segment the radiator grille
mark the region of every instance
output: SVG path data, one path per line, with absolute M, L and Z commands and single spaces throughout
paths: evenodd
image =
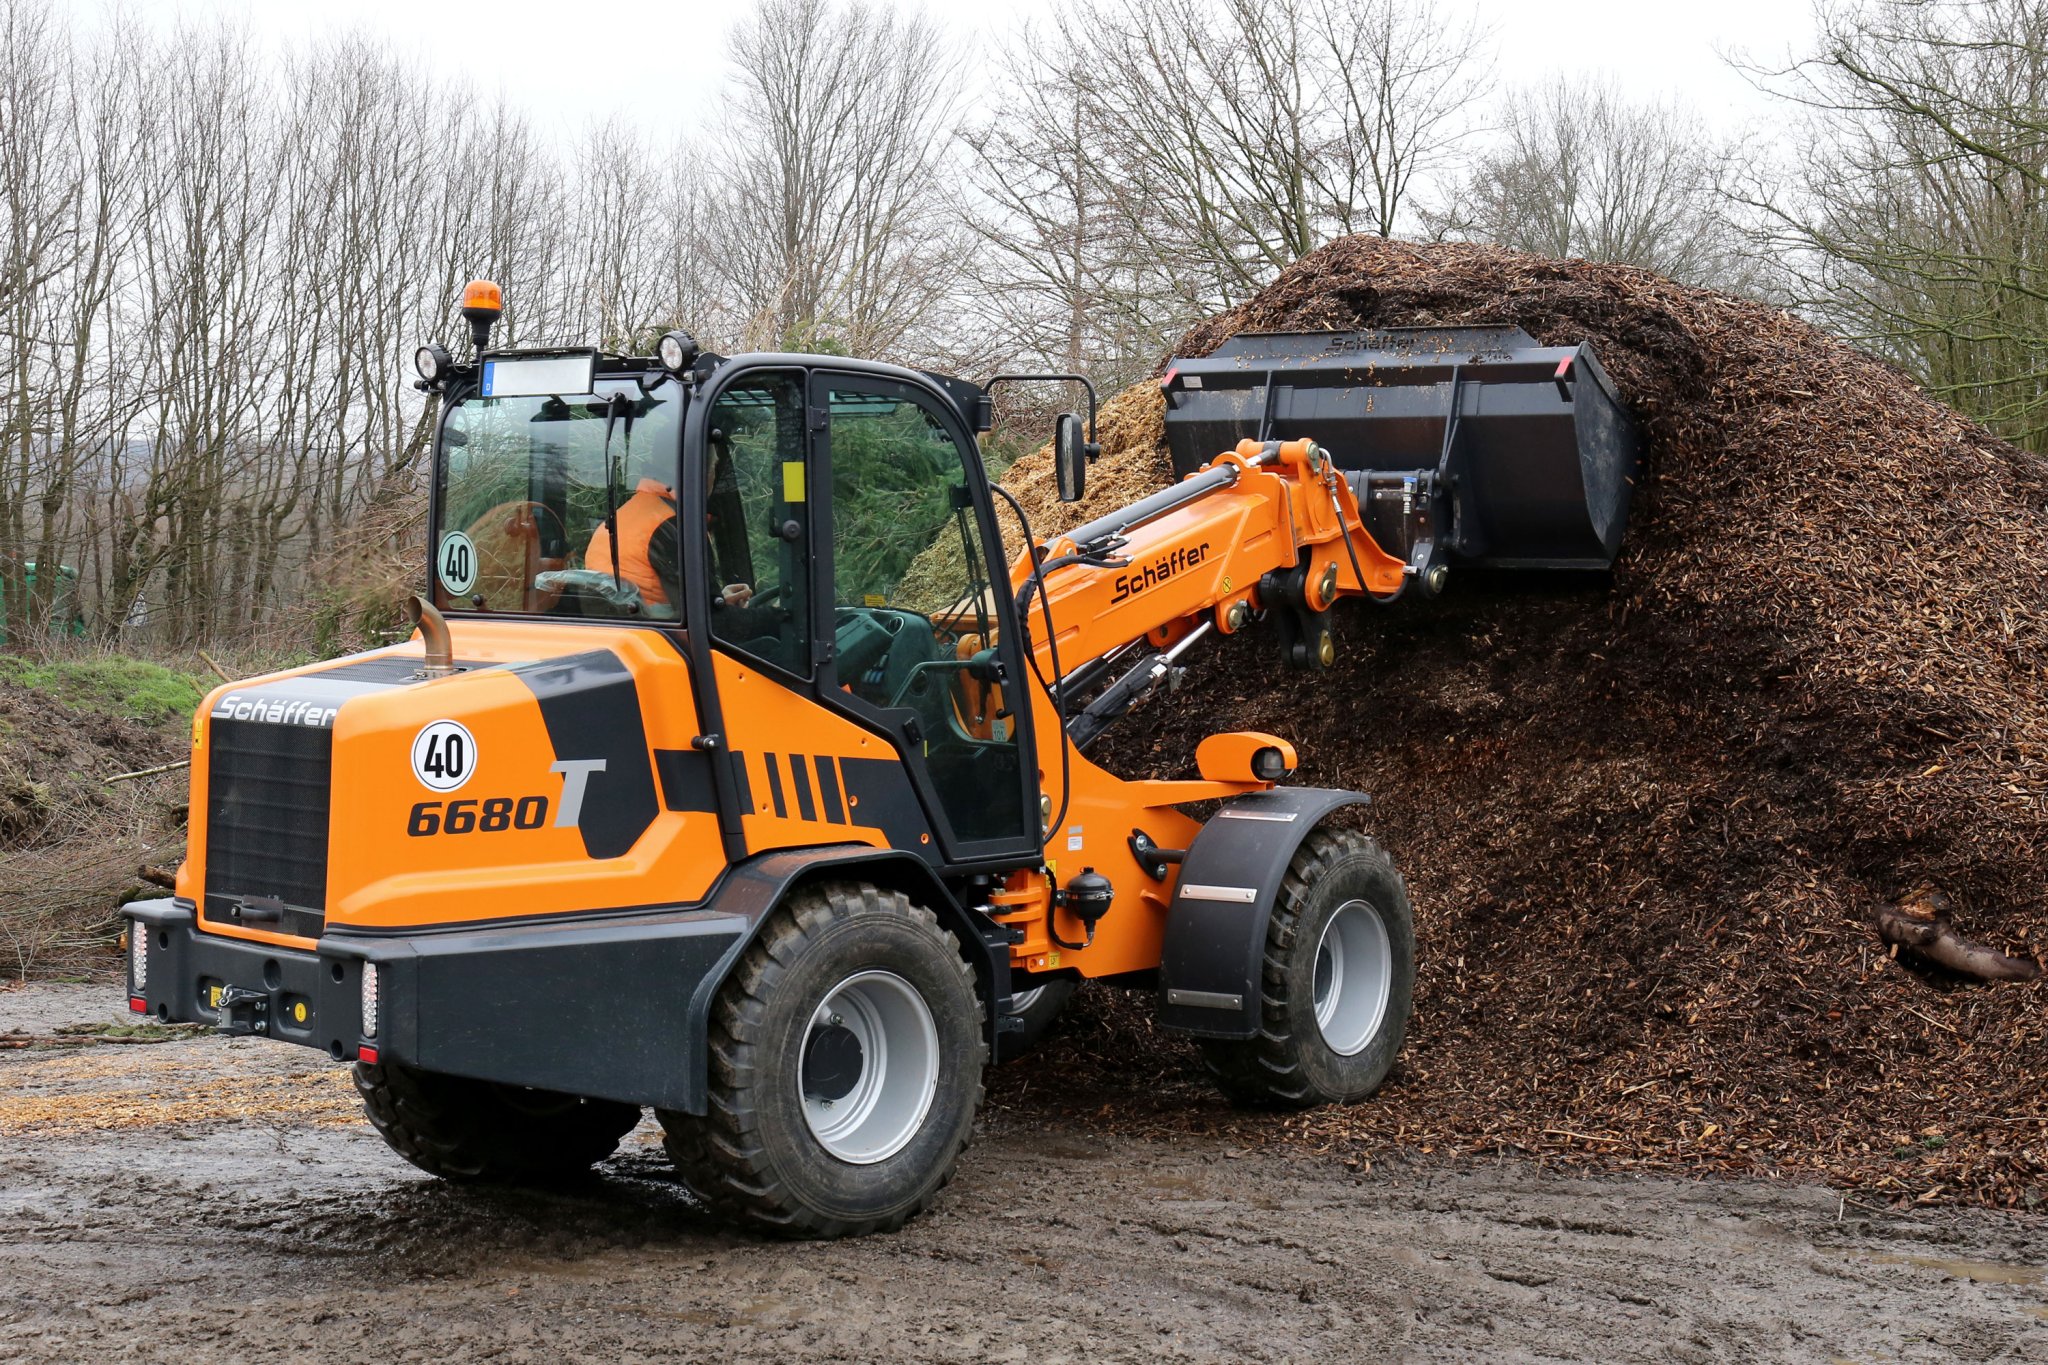
M 253 926 L 317 936 L 324 919 L 328 845 L 332 731 L 325 727 L 215 719 L 210 728 L 205 866 L 207 918 L 239 923 L 244 918 L 237 907 L 248 901 L 261 903 L 247 919 Z

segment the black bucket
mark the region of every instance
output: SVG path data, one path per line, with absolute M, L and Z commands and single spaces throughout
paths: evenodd
M 1315 439 L 1349 473 L 1373 534 L 1392 553 L 1406 558 L 1416 536 L 1433 538 L 1452 562 L 1502 568 L 1596 569 L 1610 567 L 1622 540 L 1639 452 L 1634 424 L 1589 347 L 1542 347 L 1517 327 L 1242 334 L 1202 360 L 1175 360 L 1165 380 L 1167 438 L 1176 474 L 1185 476 L 1244 439 Z

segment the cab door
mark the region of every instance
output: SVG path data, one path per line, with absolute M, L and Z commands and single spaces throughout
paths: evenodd
M 1001 563 L 979 454 L 955 412 L 920 385 L 879 375 L 821 370 L 812 375 L 809 400 L 826 498 L 819 500 L 818 596 L 832 614 L 833 645 L 822 680 L 833 701 L 892 738 L 953 861 L 1038 855 L 1037 780 L 1014 613 Z

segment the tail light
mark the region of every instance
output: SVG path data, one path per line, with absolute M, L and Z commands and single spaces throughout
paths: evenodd
M 361 976 L 361 1032 L 364 1037 L 375 1037 L 377 1033 L 379 998 L 379 970 L 374 964 L 364 963 Z
M 138 924 L 132 927 L 129 936 L 131 983 L 131 996 L 141 996 L 146 992 L 148 972 L 148 947 L 149 931 L 145 926 Z

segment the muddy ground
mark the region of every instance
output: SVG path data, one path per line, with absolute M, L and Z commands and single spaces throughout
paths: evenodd
M 672 1182 L 650 1125 L 584 1184 L 543 1193 L 461 1188 L 430 1180 L 391 1154 L 360 1119 L 344 1071 L 292 1046 L 179 1031 L 165 1041 L 114 1041 L 127 1021 L 106 987 L 39 985 L 0 996 L 0 1360 L 587 1361 L 698 1360 L 1585 1360 L 2048 1361 L 2048 1222 L 2035 1216 L 1947 1210 L 1897 1215 L 1814 1186 L 1564 1176 L 1527 1164 L 1452 1165 L 1291 1155 L 1202 1139 L 1163 1144 L 1084 1131 L 1036 1106 L 1029 1088 L 1002 1084 L 959 1178 L 933 1211 L 901 1234 L 839 1244 L 769 1245 L 712 1226 Z

